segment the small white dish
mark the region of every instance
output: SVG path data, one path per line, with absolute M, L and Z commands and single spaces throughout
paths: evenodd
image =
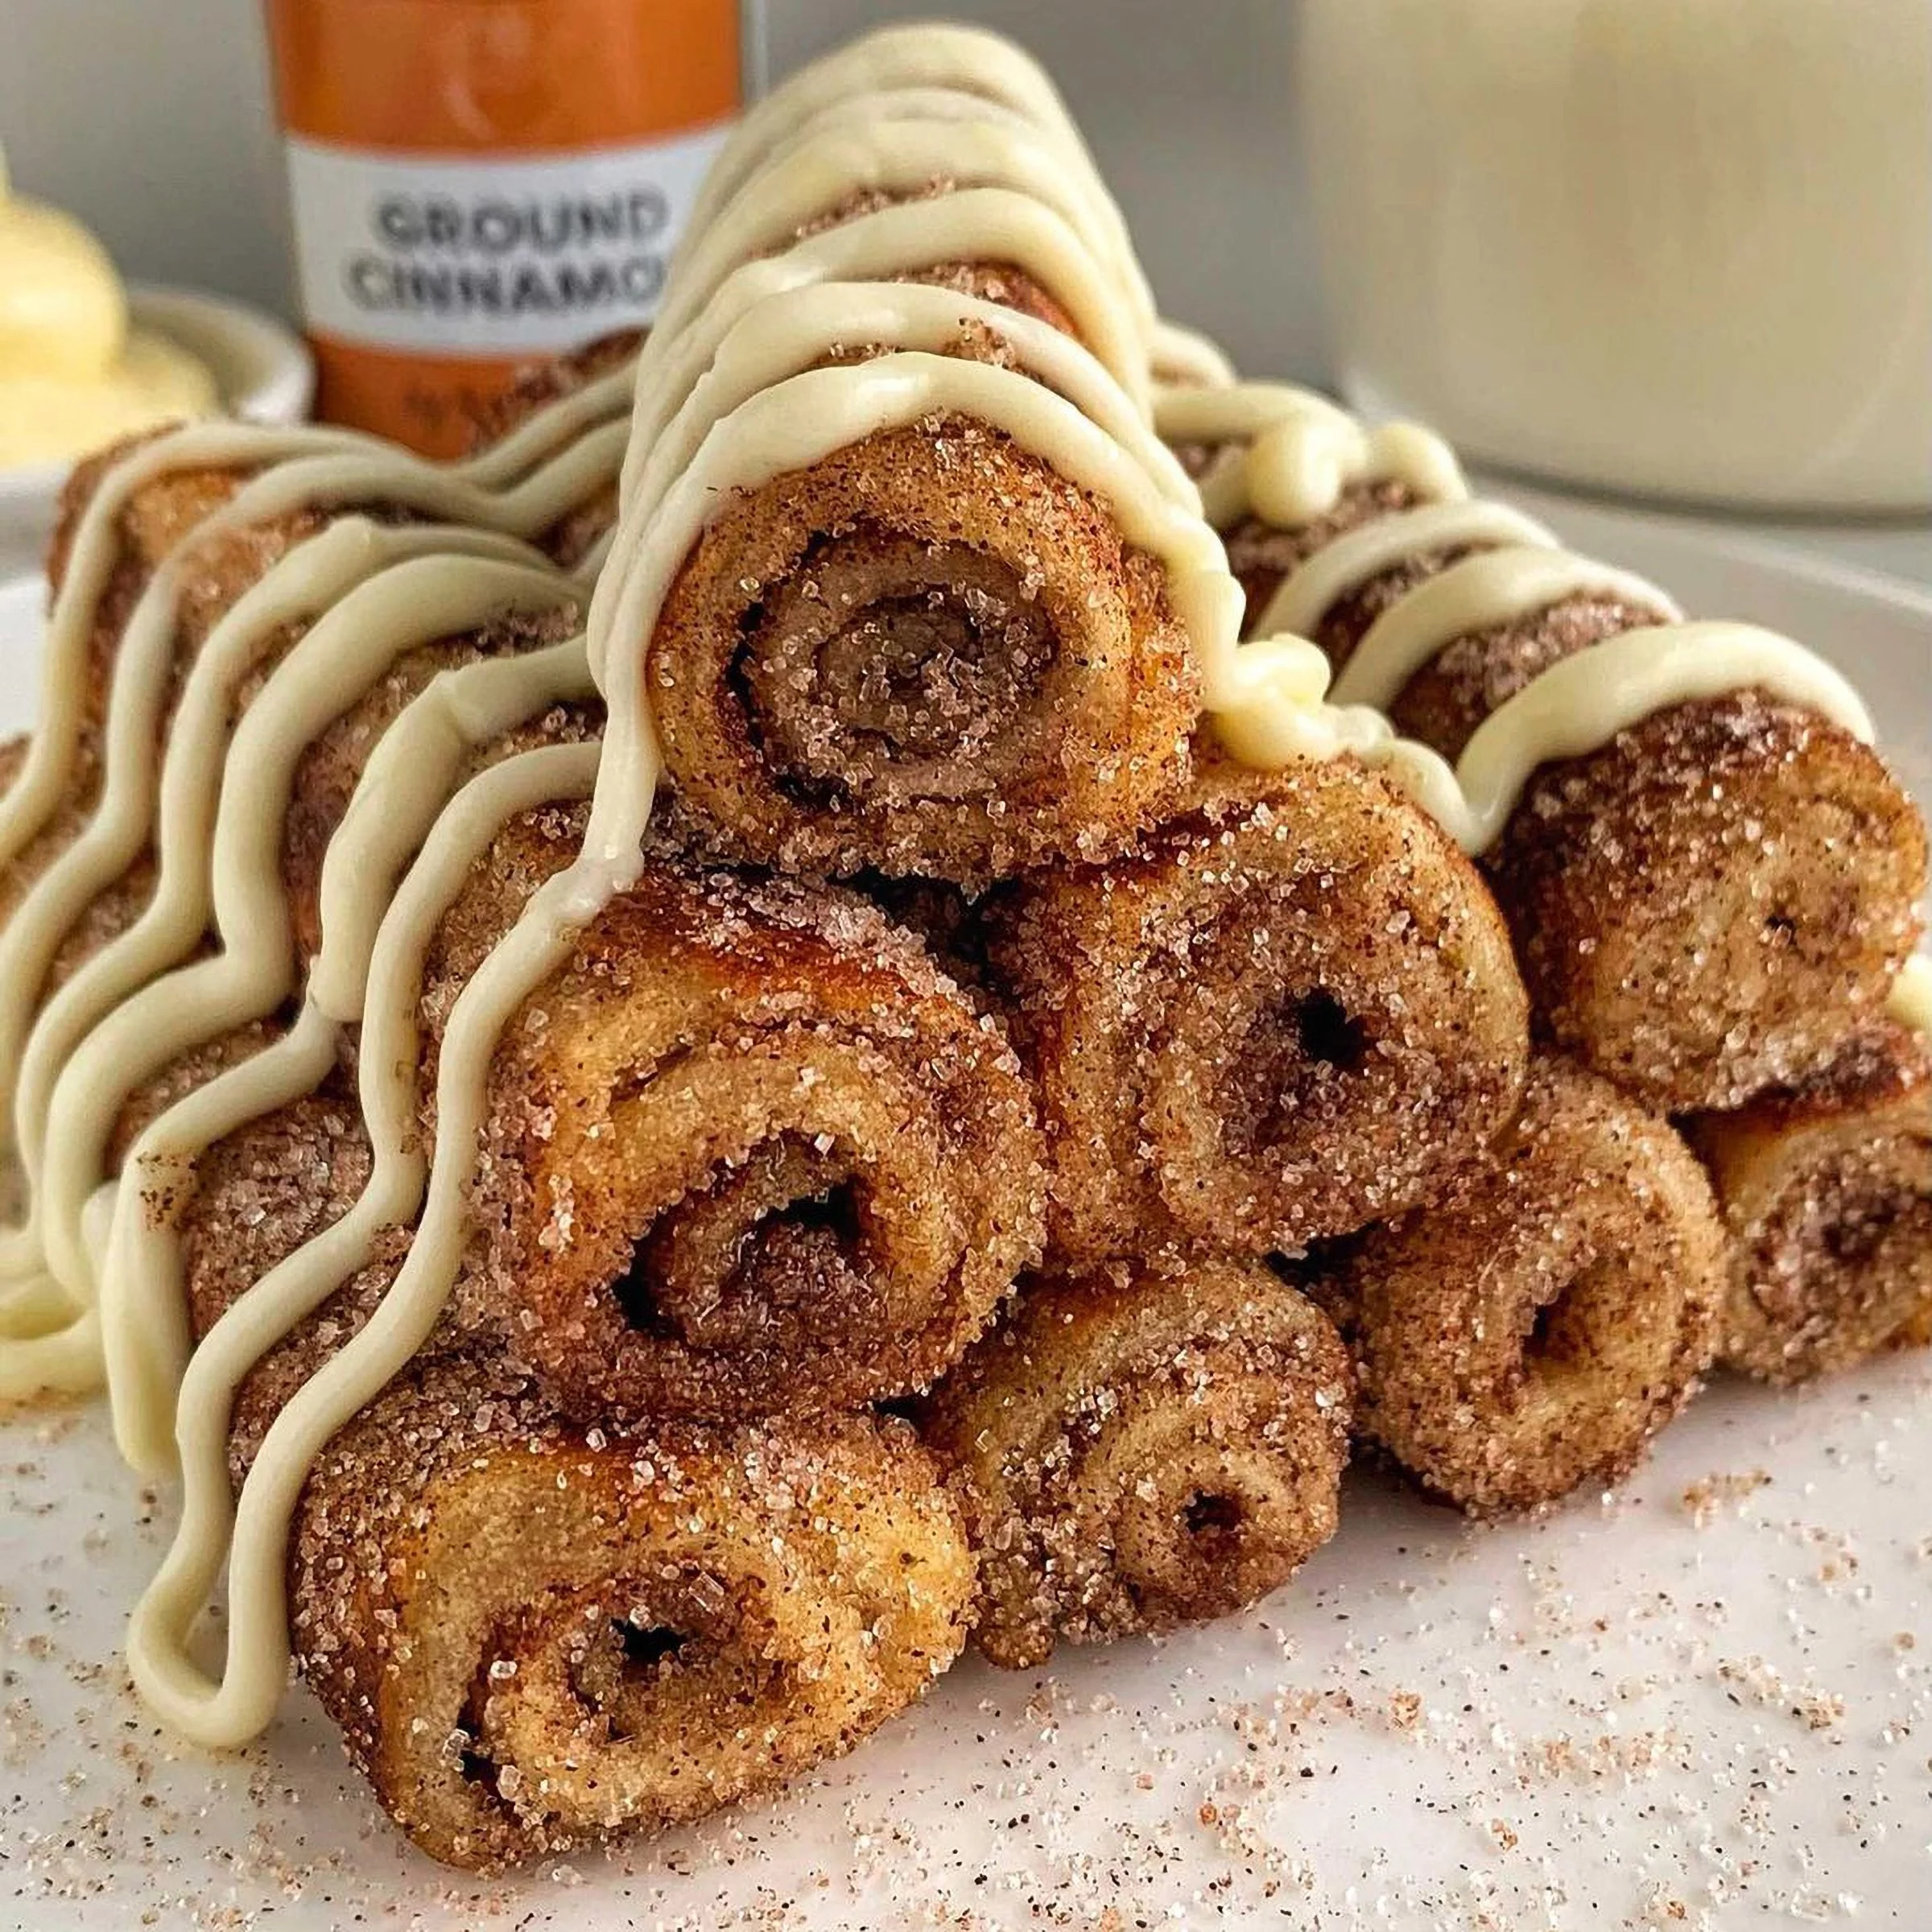
M 165 336 L 200 358 L 210 368 L 225 408 L 239 419 L 286 425 L 303 420 L 312 401 L 316 374 L 312 358 L 297 334 L 266 312 L 229 299 L 185 290 L 135 284 L 129 291 L 130 318 L 135 325 Z M 0 468 L 0 578 L 38 564 L 54 522 L 59 493 L 72 464 L 64 460 Z

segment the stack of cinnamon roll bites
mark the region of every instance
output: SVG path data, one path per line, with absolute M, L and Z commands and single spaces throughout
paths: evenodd
M 1233 1612 L 1280 1586 L 1332 1531 L 1352 1441 L 1473 1512 L 1522 1510 L 1624 1473 L 1716 1361 L 1790 1381 L 1932 1331 L 1932 1102 L 1916 943 L 1926 837 L 1843 680 L 1790 639 L 1682 617 L 1662 589 L 1567 552 L 1526 517 L 1469 497 L 1451 452 L 1413 427 L 1370 430 L 1305 391 L 1236 380 L 1211 346 L 1158 319 L 1121 219 L 1048 80 L 1014 47 L 974 31 L 918 27 L 877 33 L 793 77 L 749 114 L 714 165 L 652 333 L 543 371 L 476 456 L 442 466 L 349 432 L 200 425 L 106 452 L 76 475 L 55 551 L 43 718 L 0 799 L 0 1055 L 21 1203 L 0 1248 L 0 1389 L 19 1397 L 105 1388 L 130 1463 L 180 1484 L 180 1528 L 130 1627 L 135 1682 L 176 1732 L 233 1744 L 266 1724 L 293 1657 L 396 1822 L 435 1857 L 487 1869 L 712 1810 L 856 1744 L 974 1644 L 998 1664 Z M 229 1607 L 220 1671 L 189 1641 L 217 1591 Z

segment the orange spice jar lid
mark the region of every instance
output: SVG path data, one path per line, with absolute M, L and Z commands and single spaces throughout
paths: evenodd
M 320 371 L 318 413 L 446 456 L 466 448 L 477 415 L 522 366 L 613 330 L 643 326 L 655 312 L 671 247 L 741 98 L 739 0 L 266 0 L 275 80 L 287 151 L 297 282 Z

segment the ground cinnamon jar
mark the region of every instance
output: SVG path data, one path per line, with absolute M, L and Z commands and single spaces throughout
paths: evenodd
M 520 366 L 609 331 L 647 324 L 656 308 L 668 256 L 703 175 L 740 105 L 745 47 L 739 0 L 266 0 L 275 85 L 287 145 L 298 285 L 320 371 L 318 415 L 389 435 L 434 455 L 463 450 L 477 415 Z

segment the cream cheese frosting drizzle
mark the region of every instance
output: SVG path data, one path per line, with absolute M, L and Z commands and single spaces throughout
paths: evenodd
M 463 556 L 423 556 L 398 564 L 359 584 L 313 625 L 240 720 L 229 757 L 240 784 L 225 783 L 212 838 L 213 920 L 223 943 L 217 952 L 153 980 L 111 1009 L 66 1058 L 51 1100 L 39 1194 L 46 1203 L 43 1228 L 48 1268 L 78 1304 L 92 1299 L 95 1286 L 79 1228 L 82 1207 L 105 1177 L 106 1136 L 126 1098 L 181 1054 L 270 1013 L 294 990 L 295 956 L 282 871 L 283 832 L 298 762 L 305 749 L 402 653 L 510 615 L 545 616 L 572 608 L 567 586 L 550 570 Z
M 244 593 L 218 622 L 196 655 L 169 726 L 158 791 L 155 840 L 159 873 L 155 896 L 133 926 L 87 960 L 46 1004 L 27 1036 L 14 1096 L 14 1144 L 30 1179 L 39 1177 L 46 1109 L 58 1070 L 91 1026 L 156 973 L 187 956 L 208 924 L 215 807 L 237 690 L 284 627 L 313 621 L 333 608 L 387 567 L 411 557 L 479 555 L 539 567 L 541 558 L 521 544 L 450 526 L 381 526 L 362 517 L 343 518 L 298 547 L 284 564 Z M 109 791 L 121 774 L 109 772 Z
M 1444 503 L 1465 499 L 1468 489 L 1455 454 L 1440 438 L 1415 425 L 1396 423 L 1371 430 L 1328 399 L 1294 385 L 1235 382 L 1231 374 L 1227 382 L 1161 390 L 1156 411 L 1162 434 L 1172 444 L 1221 445 L 1201 482 L 1204 511 L 1217 528 L 1226 530 L 1251 513 L 1279 527 L 1291 528 L 1328 513 L 1353 483 L 1400 482 L 1417 496 Z
M 114 1428 L 124 1455 L 144 1474 L 161 1475 L 173 1468 L 175 1390 L 187 1352 L 174 1219 L 196 1158 L 215 1141 L 312 1088 L 334 1063 L 345 1033 L 361 1022 L 381 932 L 411 857 L 444 819 L 464 766 L 493 740 L 561 704 L 588 703 L 595 695 L 580 636 L 547 649 L 442 671 L 407 708 L 374 748 L 325 857 L 318 892 L 323 940 L 310 969 L 303 1013 L 289 1034 L 183 1100 L 149 1125 L 130 1150 L 101 1276 Z M 488 821 L 491 799 L 517 800 L 546 772 L 568 778 L 560 797 L 587 794 L 588 753 L 568 746 L 573 756 L 521 764 L 522 776 L 466 795 L 473 831 Z M 407 1123 L 396 1098 L 414 1075 L 400 1061 L 362 1076 L 384 1079 L 382 1121 Z M 443 910 L 424 897 L 429 879 L 444 876 L 432 867 L 411 890 L 419 910 Z M 416 996 L 390 985 L 387 1005 Z M 407 1151 L 398 1138 L 391 1163 Z
M 1145 357 L 1091 256 L 1065 222 L 1042 204 L 1009 190 L 975 188 L 929 201 L 890 205 L 808 238 L 782 254 L 741 265 L 720 283 L 681 330 L 660 329 L 640 358 L 633 431 L 623 465 L 621 503 L 628 509 L 636 493 L 639 472 L 654 445 L 651 432 L 680 403 L 708 367 L 723 337 L 749 308 L 811 286 L 877 283 L 958 259 L 987 259 L 985 250 L 1025 270 L 1080 323 L 1091 317 L 1097 336 L 1086 344 L 1121 388 L 1137 401 L 1145 387 Z M 955 295 L 962 316 L 980 315 L 995 306 Z
M 1057 90 L 1040 66 L 1018 47 L 997 35 L 972 27 L 937 23 L 886 27 L 865 35 L 795 72 L 774 89 L 741 122 L 716 158 L 690 213 L 686 234 L 696 237 L 708 229 L 766 155 L 811 123 L 833 112 L 854 122 L 869 119 L 876 98 L 912 91 L 964 95 L 1002 106 L 1054 138 L 1089 175 L 1096 171 Z
M 1165 319 L 1157 319 L 1150 345 L 1151 378 L 1156 385 L 1165 388 L 1201 387 L 1212 388 L 1232 386 L 1238 380 L 1233 362 L 1219 344 L 1202 331 Z
M 660 567 L 650 596 L 661 598 L 673 570 L 724 489 L 778 473 L 854 440 L 852 423 L 835 412 L 829 423 L 788 385 L 804 377 L 855 394 L 864 409 L 869 392 L 884 395 L 891 411 L 914 420 L 946 402 L 1059 449 L 1059 461 L 1113 494 L 1121 513 L 1154 544 L 1179 546 L 1177 568 L 1216 572 L 1218 551 L 1195 512 L 1192 486 L 1141 415 L 1090 355 L 1054 328 L 991 303 L 919 284 L 808 286 L 782 301 L 768 299 L 745 312 L 727 331 L 697 391 L 689 387 L 675 411 L 656 385 L 641 389 L 637 410 L 654 453 L 639 477 L 647 508 L 634 511 L 638 523 L 658 530 L 666 499 L 679 491 L 685 510 L 672 538 L 655 537 Z M 412 742 L 393 731 L 379 745 L 336 842 L 352 841 L 365 814 L 379 814 L 385 766 L 423 766 Z M 1025 373 L 947 358 L 935 352 L 969 324 L 999 336 Z M 336 958 L 331 886 L 350 870 L 334 867 L 324 877 L 324 949 L 312 980 L 312 998 L 345 1000 L 353 989 L 332 989 Z M 845 369 L 813 368 L 835 346 L 853 340 L 892 353 Z M 742 426 L 740 412 L 753 406 L 769 427 L 749 436 L 712 438 L 719 424 Z M 737 452 L 733 471 L 692 470 L 693 461 L 712 449 Z M 683 360 L 666 356 L 666 390 L 691 382 Z M 803 424 L 816 440 L 801 451 L 782 440 Z M 917 357 L 916 382 L 895 358 Z M 123 1439 L 152 1433 L 129 1422 Z M 110 1274 L 134 1276 L 118 1257 Z M 164 1126 L 158 1140 L 180 1140 Z
M 978 118 L 874 120 L 857 127 L 848 118 L 805 133 L 770 156 L 708 230 L 697 231 L 679 257 L 679 287 L 687 291 L 660 321 L 673 328 L 688 318 L 694 304 L 733 268 L 788 246 L 815 219 L 861 195 L 917 196 L 939 183 L 951 194 L 968 188 L 1001 188 L 1025 195 L 1058 213 L 1104 272 L 1114 295 L 1144 340 L 1154 324 L 1152 303 L 1129 251 L 1118 211 L 1094 176 L 1067 167 L 1063 151 L 1029 124 L 982 112 Z M 997 262 L 997 255 L 964 258 Z
M 1361 703 L 1329 704 L 1327 660 L 1298 638 L 1238 645 L 1244 601 L 1197 489 L 1151 434 L 1150 363 L 1191 385 L 1160 392 L 1158 428 L 1171 441 L 1242 441 L 1208 473 L 1208 507 L 1224 522 L 1253 510 L 1307 521 L 1361 481 L 1400 481 L 1418 502 L 1392 559 L 1449 548 L 1535 559 L 1473 573 L 1381 630 L 1357 681 L 1376 688 L 1426 652 L 1439 626 L 1564 595 L 1554 540 L 1530 519 L 1470 502 L 1452 456 L 1425 431 L 1366 429 L 1304 391 L 1226 383 L 1224 360 L 1155 319 L 1113 210 L 1050 85 L 1017 49 L 968 29 L 888 29 L 788 82 L 747 118 L 717 162 L 667 291 L 664 319 L 638 358 L 619 502 L 577 663 L 606 705 L 604 741 L 508 756 L 468 782 L 417 838 L 386 831 L 384 791 L 408 775 L 411 737 L 386 737 L 351 804 L 324 877 L 324 941 L 299 1018 L 285 1039 L 180 1102 L 137 1143 L 114 1202 L 101 1309 L 119 1440 L 144 1470 L 179 1459 L 186 1499 L 181 1530 L 134 1620 L 129 1654 L 142 1693 L 175 1729 L 208 1744 L 239 1743 L 266 1724 L 287 1678 L 287 1538 L 303 1482 L 328 1438 L 407 1366 L 443 1315 L 472 1234 L 469 1199 L 496 1045 L 523 1003 L 568 960 L 581 929 L 639 876 L 661 765 L 642 661 L 665 599 L 690 550 L 726 502 L 875 434 L 955 415 L 996 430 L 1104 503 L 1127 541 L 1157 559 L 1203 670 L 1208 709 L 1236 754 L 1261 765 L 1351 751 L 1386 766 L 1472 848 L 1492 839 L 1536 764 L 1599 744 L 1628 722 L 1704 691 L 1761 684 L 1868 732 L 1855 698 L 1809 653 L 1748 626 L 1658 625 L 1593 646 L 1539 678 L 1479 729 L 1454 770 Z M 374 1157 L 370 1183 L 345 1217 L 250 1287 L 192 1352 L 171 1213 L 211 1141 L 321 1083 L 359 1020 L 358 1098 Z M 436 1055 L 434 1101 L 420 1092 L 419 1022 L 426 948 L 473 865 L 509 819 L 547 801 L 590 799 L 580 853 L 539 890 L 453 1000 Z M 412 1227 L 408 1251 L 374 1313 L 277 1415 L 231 1508 L 225 1454 L 234 1391 L 262 1356 L 365 1264 L 381 1232 Z M 894 279 L 951 263 L 1008 264 L 1033 279 L 1070 317 L 1080 341 L 978 299 Z M 1381 539 L 1290 575 L 1282 605 L 1315 623 L 1334 598 L 1380 568 Z M 454 780 L 460 749 L 503 712 L 452 711 L 447 691 L 408 729 L 447 748 L 420 794 L 426 813 Z M 188 1653 L 192 1625 L 226 1564 L 229 1626 L 223 1670 L 210 1677 Z M 786 246 L 825 198 L 949 189 L 861 216 Z M 513 530 L 493 485 L 477 489 L 484 528 Z M 382 881 L 370 904 L 353 902 L 353 850 Z M 955 353 L 966 326 L 1001 347 L 997 363 Z M 873 138 L 850 133 L 878 105 Z
M 469 464 L 436 467 L 375 440 L 326 430 L 268 431 L 246 425 L 203 425 L 158 437 L 107 470 L 79 519 L 46 644 L 41 730 L 0 807 L 0 850 L 17 856 L 50 822 L 77 775 L 90 650 L 120 546 L 120 521 L 140 489 L 167 476 L 208 469 L 241 473 L 241 487 L 155 566 L 124 625 L 109 674 L 98 799 L 80 832 L 32 883 L 0 936 L 0 1084 L 14 1088 L 8 1117 L 29 1200 L 27 1221 L 0 1234 L 0 1395 L 90 1386 L 93 1262 L 82 1221 L 126 1071 L 90 1038 L 101 1027 L 152 1052 L 165 1036 L 135 1030 L 122 1002 L 141 983 L 186 956 L 208 920 L 207 865 L 220 860 L 208 812 L 233 690 L 284 626 L 330 613 L 374 576 L 411 559 L 453 581 L 487 585 L 491 569 L 542 572 L 554 605 L 567 585 L 521 538 L 541 534 L 613 480 L 627 436 L 632 369 L 613 370 L 542 411 Z M 343 503 L 456 521 L 457 526 L 385 526 L 352 514 L 290 547 L 218 621 L 188 667 L 169 728 L 163 725 L 181 656 L 178 613 L 184 583 L 202 545 L 225 532 Z M 58 948 L 97 897 L 121 877 L 153 836 L 160 869 L 156 897 L 135 923 L 34 1011 Z M 43 1182 L 47 1121 L 64 1093 L 57 1216 L 46 1213 Z M 314 686 L 341 686 L 345 669 L 298 653 Z M 381 622 L 386 607 L 364 601 L 361 617 Z M 283 665 L 270 684 L 288 688 Z M 91 1052 L 93 1075 L 76 1069 Z
M 1072 125 L 1063 117 L 1044 122 L 1009 104 L 956 85 L 886 87 L 824 109 L 799 122 L 786 135 L 763 146 L 759 168 L 781 163 L 827 130 L 902 123 L 935 124 L 966 121 L 1023 131 L 1030 140 L 1051 148 L 1051 171 L 1068 191 L 1077 195 L 1104 232 L 1096 251 L 1119 282 L 1137 320 L 1158 344 L 1165 327 L 1156 316 L 1153 295 L 1133 248 L 1125 222 Z M 704 230 L 693 226 L 682 247 L 695 247 Z
M 1171 444 L 1224 444 L 1203 483 L 1203 503 L 1222 529 L 1251 514 L 1290 530 L 1331 513 L 1352 485 L 1393 481 L 1419 502 L 1362 523 L 1319 547 L 1287 574 L 1254 624 L 1261 640 L 1243 646 L 1221 701 L 1209 696 L 1218 733 L 1237 759 L 1257 766 L 1348 751 L 1385 769 L 1468 849 L 1480 853 L 1499 838 L 1535 771 L 1550 761 L 1585 755 L 1661 711 L 1752 688 L 1823 716 L 1868 743 L 1872 724 L 1856 691 L 1830 665 L 1790 639 L 1752 625 L 1683 621 L 1671 600 L 1643 580 L 1563 551 L 1546 527 L 1505 505 L 1471 499 L 1452 454 L 1429 431 L 1398 423 L 1370 431 L 1327 400 L 1280 385 L 1246 384 L 1217 390 L 1165 390 L 1157 399 L 1157 423 Z M 1520 620 L 1579 594 L 1610 597 L 1665 620 L 1616 634 L 1552 664 L 1483 720 L 1452 766 L 1433 750 L 1398 736 L 1381 714 L 1411 679 L 1457 638 Z M 1306 642 L 1335 603 L 1379 574 L 1418 559 L 1472 551 L 1398 598 L 1373 625 L 1332 685 L 1322 654 Z
M 45 1096 L 45 1116 L 33 1121 L 38 1158 L 27 1165 L 31 1208 L 25 1229 L 76 1315 L 95 1300 L 97 1258 L 86 1236 L 86 1208 L 104 1181 L 108 1137 L 129 1095 L 183 1052 L 272 1012 L 291 989 L 294 960 L 280 866 L 283 821 L 296 761 L 323 729 L 402 651 L 513 612 L 547 613 L 572 606 L 568 582 L 546 568 L 459 551 L 411 557 L 358 582 L 308 630 L 245 713 L 228 748 L 221 803 L 186 890 L 199 914 L 165 964 L 184 958 L 210 922 L 225 941 L 213 956 L 151 975 L 97 1014 L 92 1026 L 43 1057 L 36 1048 L 66 1018 L 64 988 L 37 1023 L 23 1068 L 23 1104 Z M 72 1385 L 68 1344 L 45 1332 L 0 1351 L 0 1388 L 32 1389 L 35 1374 L 50 1360 Z M 170 765 L 196 747 L 171 737 Z M 168 899 L 164 848 L 163 881 L 152 906 Z M 391 825 L 407 823 L 401 798 Z M 200 747 L 219 760 L 219 744 Z
M 361 1107 L 377 1158 L 369 1183 L 349 1213 L 250 1288 L 210 1330 L 186 1361 L 175 1412 L 175 1437 L 185 1480 L 183 1517 L 162 1567 L 138 1604 L 130 1626 L 129 1661 L 137 1686 L 154 1711 L 181 1734 L 213 1746 L 243 1742 L 266 1724 L 286 1685 L 287 1649 L 285 1569 L 289 1521 L 308 1469 L 328 1439 L 418 1351 L 440 1312 L 444 1297 L 399 1280 L 360 1331 L 295 1393 L 272 1423 L 232 1507 L 225 1462 L 233 1393 L 258 1361 L 367 1259 L 376 1234 L 406 1220 L 423 1191 L 415 1079 L 392 1077 L 420 1063 L 416 994 L 434 926 L 493 837 L 519 811 L 583 793 L 595 779 L 595 745 L 547 747 L 506 760 L 469 782 L 438 820 L 385 917 L 369 967 L 369 997 L 359 1059 Z M 227 1558 L 229 1625 L 226 1663 L 219 1678 L 208 1678 L 189 1653 L 189 1634 Z
M 344 1421 L 403 1367 L 446 1304 L 469 1233 L 467 1196 L 495 1042 L 519 1005 L 567 959 L 578 930 L 637 876 L 659 765 L 638 659 L 678 567 L 723 502 L 877 432 L 953 414 L 998 430 L 1108 505 L 1126 538 L 1166 564 L 1170 596 L 1212 677 L 1225 669 L 1238 634 L 1241 597 L 1191 482 L 1158 441 L 1127 376 L 1145 384 L 1145 354 L 1088 239 L 1049 205 L 1008 189 L 966 188 L 912 208 L 886 208 L 727 273 L 703 299 L 683 298 L 687 324 L 659 329 L 641 354 L 620 523 L 592 602 L 587 653 L 609 711 L 583 852 L 545 886 L 456 997 L 437 1055 L 435 1146 L 425 1173 L 414 1148 L 418 1104 L 388 1084 L 415 1057 L 384 1045 L 412 1017 L 417 979 L 369 975 L 363 1013 L 362 1096 L 383 1183 L 369 1205 L 259 1283 L 188 1359 L 173 1410 L 193 1517 L 136 1623 L 131 1653 L 142 1689 L 176 1727 L 209 1742 L 232 1741 L 259 1727 L 284 1678 L 287 1642 L 279 1589 L 289 1514 L 314 1454 Z M 349 1278 L 375 1229 L 416 1216 L 408 1254 L 375 1315 L 304 1388 L 270 1428 L 237 1506 L 229 1563 L 230 1653 L 221 1682 L 204 1679 L 186 1656 L 186 1630 L 229 1545 L 219 1389 L 233 1387 L 265 1344 Z M 139 1334 L 134 1307 L 118 1311 L 111 1341 L 121 1439 L 151 1467 L 160 1459 L 156 1426 L 184 1345 L 177 1257 L 157 1239 L 155 1280 L 175 1269 L 172 1292 L 129 1298 L 174 1333 Z M 1045 324 L 976 298 L 878 278 L 939 262 L 991 258 L 1025 269 L 1099 341 L 1122 369 Z M 193 1141 L 262 1098 L 230 1080 L 192 1097 Z M 138 1216 L 130 1178 L 117 1208 L 110 1280 L 156 1227 Z M 997 340 L 1009 367 L 947 353 L 967 327 Z M 291 1037 L 283 1066 L 302 1073 L 320 1064 L 310 1026 Z M 162 1184 L 184 1156 L 158 1142 L 142 1150 Z M 857 349 L 865 359 L 821 365 L 833 350 Z
M 1888 1008 L 1892 1018 L 1898 1023 L 1922 1034 L 1932 1035 L 1932 956 L 1916 953 L 1906 961 L 1893 985 Z
M 1375 621 L 1335 679 L 1332 696 L 1337 704 L 1360 703 L 1386 711 L 1412 679 L 1435 659 L 1447 641 L 1485 628 L 1533 617 L 1572 597 L 1587 596 L 1612 600 L 1633 609 L 1650 610 L 1675 624 L 1683 615 L 1669 596 L 1642 578 L 1552 547 L 1525 547 L 1477 551 L 1431 577 Z

